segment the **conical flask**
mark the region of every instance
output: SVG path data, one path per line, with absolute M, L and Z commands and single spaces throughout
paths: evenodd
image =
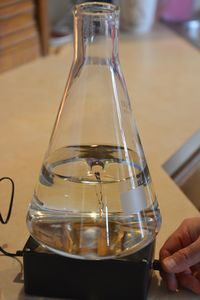
M 161 220 L 157 201 L 152 186 L 151 179 L 136 127 L 125 83 L 118 58 L 118 40 L 119 8 L 111 4 L 90 2 L 76 6 L 74 12 L 74 58 L 64 94 L 50 141 L 49 147 L 45 156 L 36 188 L 28 210 L 27 221 L 29 230 L 34 239 L 56 253 L 74 258 L 95 259 L 102 259 L 125 256 L 141 249 L 153 241 L 159 229 Z

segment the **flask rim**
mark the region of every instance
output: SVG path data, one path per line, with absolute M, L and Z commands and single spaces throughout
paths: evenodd
M 110 16 L 108 17 L 118 16 L 120 12 L 119 6 L 110 3 L 102 2 L 86 2 L 74 6 L 74 16 L 86 16 L 103 17 Z

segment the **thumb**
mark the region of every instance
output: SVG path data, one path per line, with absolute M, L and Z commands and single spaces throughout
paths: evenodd
M 194 265 L 200 262 L 200 238 L 197 239 L 197 240 L 188 246 L 184 248 L 179 250 L 170 256 L 169 256 L 163 260 L 162 264 L 165 271 L 169 273 L 177 273 L 185 271 L 185 270 Z

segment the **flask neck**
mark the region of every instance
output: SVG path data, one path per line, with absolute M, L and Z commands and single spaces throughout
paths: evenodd
M 76 6 L 74 13 L 74 45 L 75 53 L 74 58 L 75 62 L 81 62 L 87 60 L 98 60 L 103 61 L 108 59 L 115 60 L 118 56 L 118 38 L 119 16 L 119 11 L 117 7 L 113 5 L 108 4 L 92 3 L 86 3 L 81 5 Z

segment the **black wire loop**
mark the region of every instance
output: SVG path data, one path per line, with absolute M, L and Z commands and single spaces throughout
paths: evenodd
M 8 180 L 11 184 L 11 193 L 9 207 L 7 215 L 5 219 L 3 217 L 0 211 L 0 222 L 3 224 L 7 224 L 10 218 L 12 210 L 13 202 L 14 194 L 15 186 L 13 180 L 9 177 L 2 177 L 1 179 L 0 177 L 0 182 L 6 180 Z

